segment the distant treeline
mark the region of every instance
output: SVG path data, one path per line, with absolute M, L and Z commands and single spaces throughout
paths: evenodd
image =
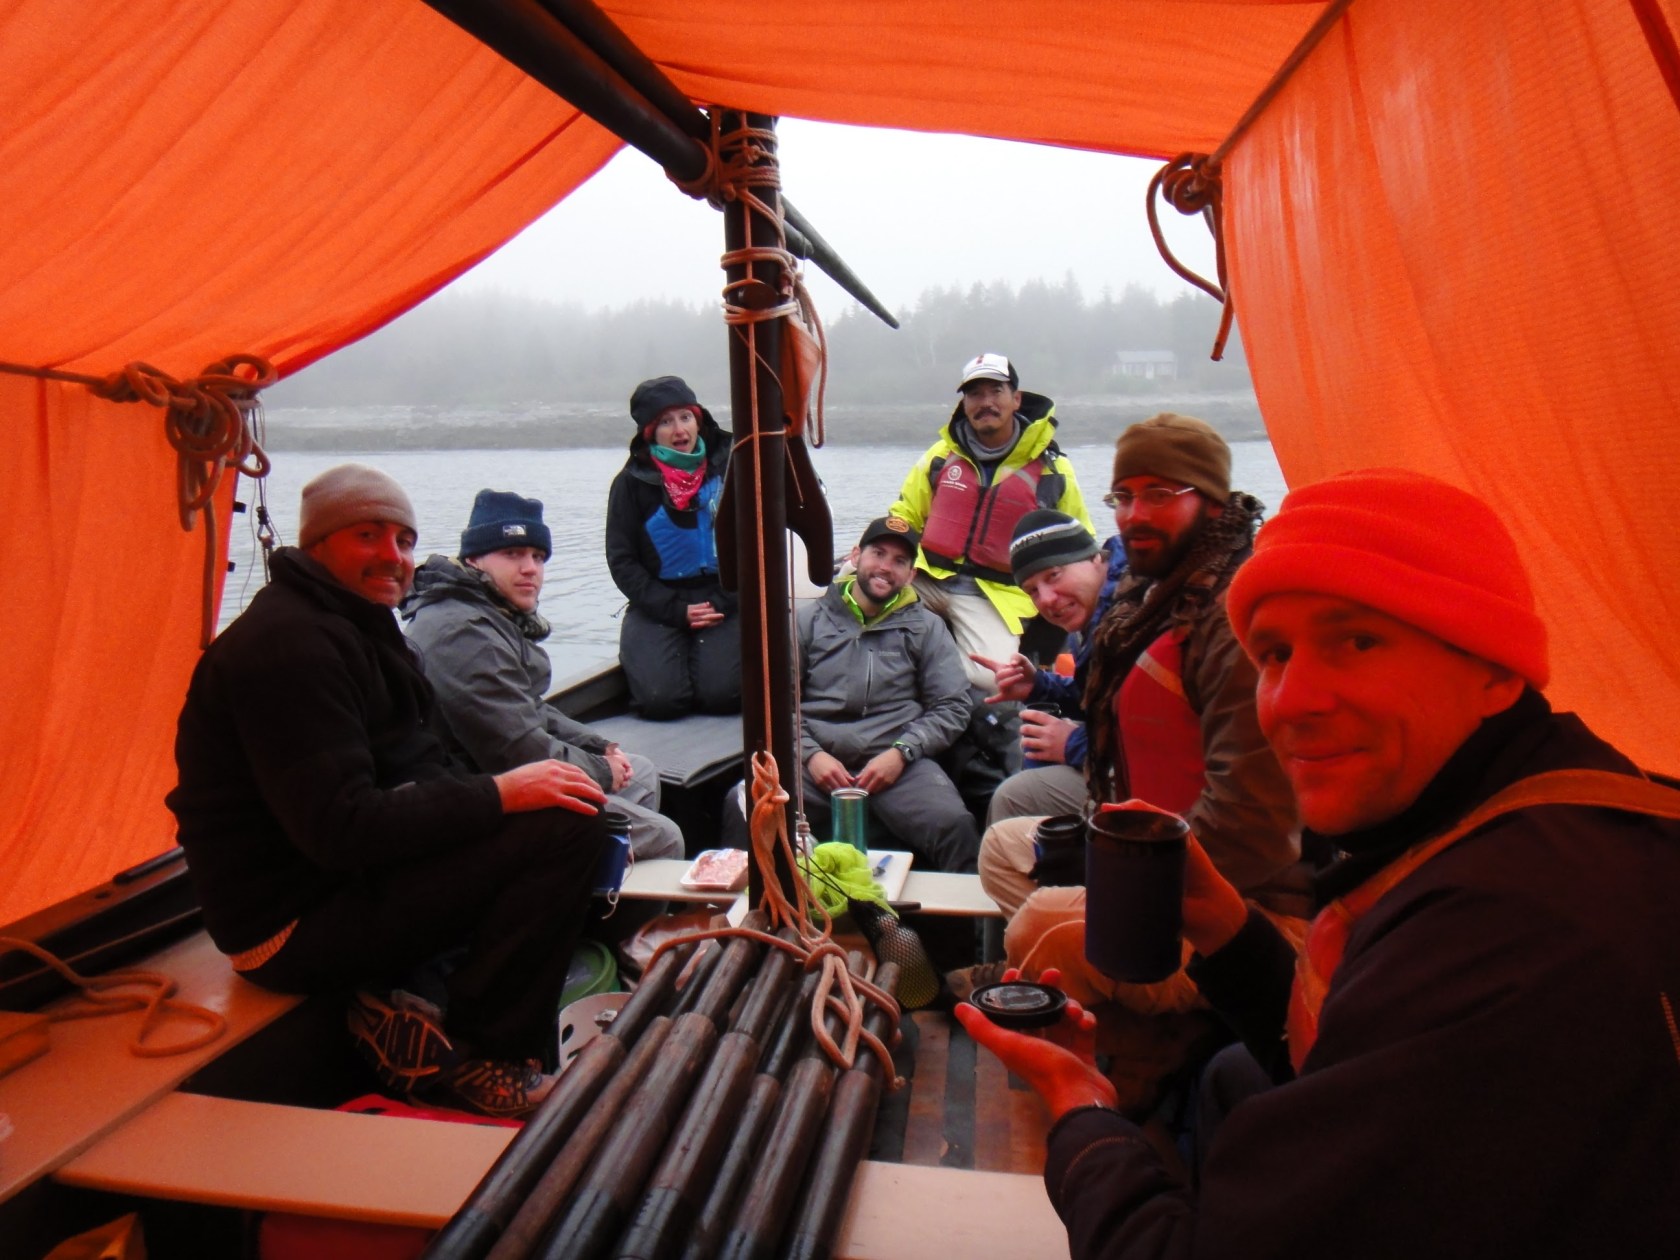
M 443 294 L 271 389 L 268 397 L 275 407 L 322 407 L 390 404 L 439 407 L 535 403 L 624 403 L 636 382 L 668 372 L 684 376 L 704 401 L 727 399 L 726 333 L 717 309 L 671 301 L 642 301 L 611 311 L 587 311 L 580 305 L 487 291 Z M 1076 395 L 1171 391 L 1247 391 L 1251 386 L 1241 348 L 1234 337 L 1221 364 L 1208 359 L 1220 314 L 1217 302 L 1189 290 L 1165 300 L 1140 285 L 1088 301 L 1071 275 L 1057 285 L 1037 280 L 1016 288 L 1003 283 L 927 290 L 912 308 L 897 313 L 902 327 L 895 332 L 854 304 L 826 327 L 831 358 L 826 398 L 835 405 L 893 403 L 950 396 L 962 362 L 981 351 L 1001 351 L 1016 361 L 1025 388 L 1063 399 Z M 1146 382 L 1120 374 L 1118 352 L 1161 350 L 1177 354 L 1177 382 Z

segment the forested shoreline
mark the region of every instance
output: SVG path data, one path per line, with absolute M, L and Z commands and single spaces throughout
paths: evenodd
M 269 390 L 270 445 L 278 449 L 575 447 L 614 444 L 627 435 L 626 398 L 637 380 L 665 373 L 682 374 L 724 423 L 728 422 L 725 330 L 717 310 L 704 304 L 645 301 L 606 311 L 490 291 L 446 293 Z M 952 404 L 956 374 L 965 359 L 985 349 L 1009 353 L 1021 372 L 1023 387 L 1056 398 L 1064 442 L 1102 439 L 1119 425 L 1168 407 L 1200 414 L 1234 439 L 1263 435 L 1245 361 L 1235 339 L 1221 364 L 1207 359 L 1219 318 L 1219 305 L 1197 292 L 1164 299 L 1140 285 L 1088 302 L 1071 275 L 1058 284 L 988 285 L 926 291 L 893 331 L 854 304 L 828 326 L 829 368 L 826 398 L 832 442 L 922 442 Z M 1118 354 L 1127 350 L 1174 352 L 1179 378 L 1146 382 L 1120 374 Z

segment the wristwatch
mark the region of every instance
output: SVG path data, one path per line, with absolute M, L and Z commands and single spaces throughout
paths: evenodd
M 903 741 L 895 741 L 890 747 L 900 752 L 907 765 L 913 763 L 919 757 L 919 751 L 914 747 Z

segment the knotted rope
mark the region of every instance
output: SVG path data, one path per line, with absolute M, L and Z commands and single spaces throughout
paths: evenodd
M 0 362 L 0 372 L 84 385 L 97 396 L 118 403 L 143 402 L 164 409 L 165 434 L 177 456 L 177 506 L 182 529 L 190 531 L 201 512 L 205 523 L 201 646 L 207 647 L 214 632 L 218 542 L 215 512 L 208 511 L 227 468 L 257 480 L 266 477 L 272 465 L 255 437 L 256 415 L 260 413 L 259 391 L 275 382 L 278 373 L 265 358 L 240 354 L 209 365 L 196 377 L 181 381 L 148 364 L 137 362 L 103 377 Z
M 832 938 L 832 918 L 821 904 L 810 896 L 803 880 L 795 880 L 795 900 L 790 902 L 775 879 L 765 879 L 764 909 L 771 929 L 725 928 L 685 934 L 661 943 L 652 958 L 680 945 L 708 939 L 745 938 L 788 952 L 808 971 L 821 971 L 811 1010 L 813 1035 L 831 1061 L 843 1070 L 854 1066 L 860 1045 L 877 1058 L 890 1089 L 899 1089 L 905 1082 L 896 1074 L 889 1047 L 862 1027 L 866 1001 L 887 1012 L 890 1027 L 897 1028 L 901 1010 L 893 996 L 847 969 L 844 950 Z M 778 851 L 792 869 L 797 869 L 786 823 L 787 792 L 781 787 L 775 759 L 767 752 L 754 752 L 750 827 L 755 861 L 764 872 L 774 871 Z M 827 1028 L 827 1015 L 837 1017 L 845 1032 L 838 1042 Z M 787 928 L 796 939 L 790 941 L 773 933 Z M 813 910 L 821 926 L 813 929 Z
M 187 1053 L 201 1048 L 220 1037 L 228 1026 L 224 1016 L 206 1007 L 175 999 L 177 981 L 161 972 L 142 970 L 113 971 L 97 977 L 84 977 L 51 953 L 26 939 L 0 936 L 0 952 L 20 950 L 36 957 L 79 990 L 79 1002 L 56 1010 L 46 1016 L 49 1023 L 142 1011 L 146 1013 L 128 1048 L 136 1057 L 155 1058 Z M 204 1033 L 162 1046 L 147 1045 L 147 1038 L 168 1017 L 185 1018 L 206 1026 Z M 150 995 L 116 990 L 150 988 Z
M 1146 212 L 1151 232 L 1161 257 L 1176 274 L 1223 303 L 1221 318 L 1210 358 L 1221 360 L 1235 313 L 1227 273 L 1223 232 L 1223 163 L 1236 144 L 1271 103 L 1307 57 L 1335 25 L 1353 0 L 1332 0 L 1213 154 L 1182 153 L 1163 166 L 1152 179 L 1146 193 Z M 1159 224 L 1156 207 L 1157 194 L 1181 214 L 1202 214 L 1214 239 L 1217 285 L 1180 263 L 1167 244 Z

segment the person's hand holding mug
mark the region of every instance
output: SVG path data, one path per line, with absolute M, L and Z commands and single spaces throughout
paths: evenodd
M 1021 709 L 1021 746 L 1024 758 L 1038 765 L 1065 764 L 1067 739 L 1078 724 L 1060 716 L 1060 711 L 1054 706 L 1034 706 Z

